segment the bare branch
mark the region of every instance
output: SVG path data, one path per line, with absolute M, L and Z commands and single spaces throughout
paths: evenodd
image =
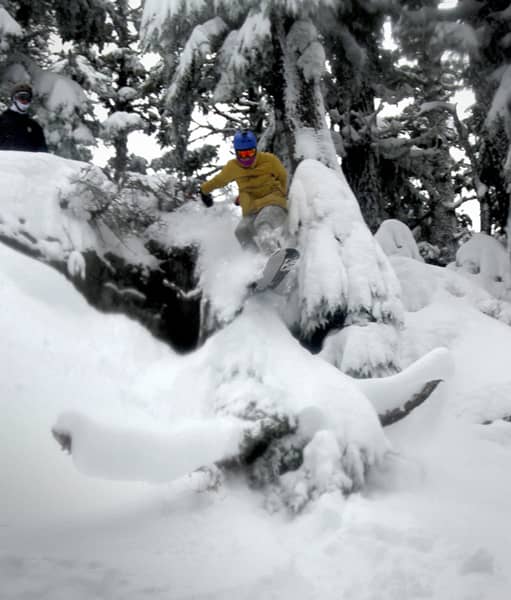
M 200 298 L 202 294 L 201 288 L 195 288 L 191 290 L 186 291 L 181 288 L 174 283 L 166 279 L 163 280 L 163 285 L 168 288 L 175 292 L 177 296 L 181 299 L 194 301 Z
M 404 418 L 416 408 L 425 402 L 428 398 L 442 381 L 441 379 L 437 380 L 432 380 L 425 384 L 419 392 L 415 394 L 406 402 L 402 406 L 394 408 L 378 416 L 383 427 L 396 423 Z

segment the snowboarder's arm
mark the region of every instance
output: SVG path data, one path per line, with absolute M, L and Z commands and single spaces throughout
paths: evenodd
M 202 193 L 207 194 L 211 193 L 214 190 L 225 186 L 231 182 L 235 179 L 231 163 L 227 163 L 219 173 L 213 178 L 208 180 L 201 184 L 200 188 Z

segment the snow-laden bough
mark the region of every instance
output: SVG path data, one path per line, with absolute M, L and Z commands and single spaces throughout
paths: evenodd
M 336 489 L 348 494 L 364 486 L 368 471 L 382 462 L 390 448 L 376 411 L 382 408 L 387 412 L 403 405 L 406 399 L 396 389 L 412 393 L 431 380 L 439 380 L 447 377 L 448 351 L 438 350 L 397 376 L 379 380 L 355 381 L 318 356 L 313 356 L 294 339 L 276 313 L 259 299 L 253 298 L 240 317 L 215 335 L 199 350 L 183 359 L 183 366 L 169 385 L 165 414 L 151 431 L 104 424 L 85 414 L 69 413 L 61 415 L 52 431 L 63 447 L 71 451 L 76 468 L 90 476 L 112 479 L 168 482 L 202 467 L 215 464 L 243 470 L 253 483 L 272 490 L 272 497 L 296 510 L 324 492 Z

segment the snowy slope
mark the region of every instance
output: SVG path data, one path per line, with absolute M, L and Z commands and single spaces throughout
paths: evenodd
M 74 250 L 81 251 L 98 245 L 97 236 L 83 219 L 81 223 L 74 214 L 63 212 L 59 205 L 60 193 L 70 185 L 70 181 L 77 176 L 86 163 L 68 160 L 46 153 L 24 153 L 21 161 L 19 152 L 3 151 L 0 156 L 0 171 L 2 179 L 2 217 L 0 221 L 0 234 L 18 241 L 28 248 L 48 259 L 66 259 L 70 252 Z
M 410 362 L 438 344 L 449 347 L 454 357 L 456 373 L 424 406 L 386 432 L 396 450 L 374 474 L 364 492 L 345 499 L 337 492 L 325 493 L 298 517 L 264 511 L 262 495 L 233 478 L 217 491 L 196 492 L 202 485 L 200 474 L 165 485 L 104 481 L 81 476 L 51 438 L 50 427 L 62 410 L 77 410 L 101 422 L 162 432 L 169 426 L 160 419 L 166 408 L 165 392 L 172 380 L 178 387 L 183 361 L 126 318 L 99 314 L 90 309 L 65 280 L 50 269 L 0 246 L 1 407 L 0 436 L 0 577 L 3 599 L 136 599 L 151 598 L 235 600 L 240 598 L 409 600 L 414 598 L 503 600 L 508 598 L 511 542 L 510 495 L 511 424 L 501 421 L 484 427 L 476 416 L 487 418 L 511 413 L 509 364 L 511 332 L 508 326 L 483 314 L 468 297 L 455 296 L 437 284 L 434 270 L 420 264 L 422 278 L 436 291 L 423 300 L 421 309 L 406 313 L 406 341 L 403 360 Z
M 0 154 L 0 177 L 2 181 L 0 227 L 0 236 L 20 245 L 25 249 L 43 260 L 67 263 L 70 274 L 77 276 L 84 267 L 82 252 L 93 249 L 99 256 L 111 252 L 129 262 L 154 266 L 155 260 L 145 248 L 142 240 L 132 235 L 125 235 L 122 240 L 108 228 L 106 220 L 92 219 L 89 209 L 98 208 L 91 196 L 88 204 L 83 190 L 78 194 L 77 182 L 86 171 L 88 183 L 108 191 L 112 185 L 101 170 L 86 163 L 65 159 L 48 153 L 23 153 L 3 150 Z M 140 204 L 148 199 L 139 198 Z

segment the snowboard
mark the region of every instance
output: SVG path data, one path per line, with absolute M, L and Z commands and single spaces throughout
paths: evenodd
M 299 251 L 294 248 L 284 248 L 276 251 L 270 256 L 265 266 L 262 274 L 259 280 L 252 283 L 249 287 L 249 291 L 256 294 L 270 290 L 275 290 L 284 280 L 289 273 L 293 271 L 300 257 Z

